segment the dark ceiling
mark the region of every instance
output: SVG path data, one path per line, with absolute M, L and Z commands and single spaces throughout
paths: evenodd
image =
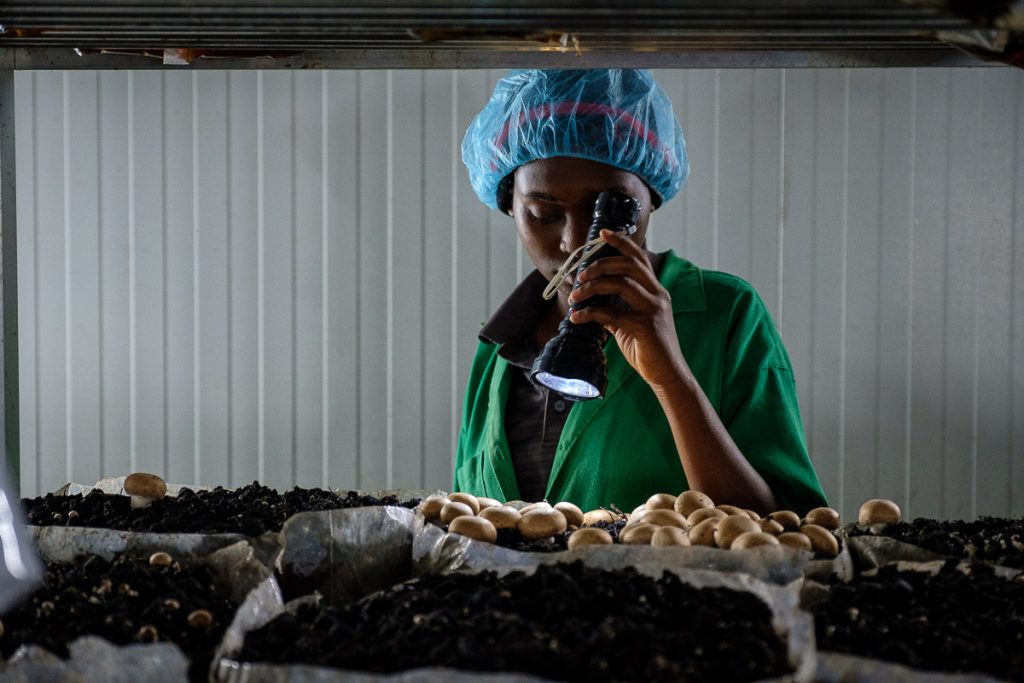
M 972 63 L 970 59 L 941 39 L 989 29 L 995 16 L 1006 13 L 1011 3 L 973 3 L 986 9 L 979 16 L 965 17 L 936 0 L 915 4 L 893 0 L 745 0 L 693 1 L 641 0 L 611 3 L 592 0 L 535 0 L 360 2 L 237 0 L 6 1 L 0 9 L 0 48 L 13 48 L 25 68 L 74 67 L 77 61 L 96 63 L 99 54 L 119 53 L 126 62 L 148 59 L 159 64 L 264 58 L 289 66 L 486 66 L 515 65 L 616 62 L 657 66 L 759 66 L 918 65 Z

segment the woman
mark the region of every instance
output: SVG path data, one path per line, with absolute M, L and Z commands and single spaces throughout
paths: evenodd
M 513 217 L 520 240 L 536 268 L 483 326 L 468 386 L 456 460 L 455 489 L 505 500 L 569 500 L 586 509 L 612 505 L 628 511 L 655 492 L 703 491 L 715 501 L 766 512 L 786 508 L 801 513 L 826 502 L 807 453 L 789 357 L 763 303 L 749 284 L 734 276 L 701 269 L 671 252 L 653 254 L 643 248 L 652 211 L 678 193 L 689 172 L 683 135 L 668 98 L 646 70 L 529 70 L 512 72 L 498 84 L 490 101 L 469 127 L 461 150 L 474 190 L 484 203 Z M 608 385 L 603 399 L 571 404 L 529 381 L 533 360 L 574 304 L 597 294 L 618 296 L 625 305 L 583 308 L 572 313 L 573 323 L 597 322 L 607 329 Z M 601 234 L 622 256 L 602 258 L 579 274 L 580 287 L 573 292 L 570 277 L 563 281 L 554 300 L 546 302 L 540 294 L 570 253 L 585 242 L 597 194 L 607 189 L 626 193 L 641 202 L 636 232 L 628 238 L 607 230 Z

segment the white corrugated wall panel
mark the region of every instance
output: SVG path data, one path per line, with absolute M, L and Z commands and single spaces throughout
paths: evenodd
M 484 208 L 472 193 L 458 154 L 462 135 L 502 72 L 492 71 L 156 72 L 30 72 L 17 74 L 22 483 L 26 495 L 133 469 L 158 471 L 174 481 L 237 485 L 257 479 L 273 486 L 448 486 L 464 388 L 479 326 L 530 266 L 509 219 Z M 830 499 L 849 516 L 866 496 L 897 498 L 911 514 L 947 517 L 1024 513 L 1024 226 L 1022 214 L 1024 75 L 1011 69 L 858 70 L 683 70 L 658 72 L 686 129 L 693 172 L 684 194 L 654 215 L 651 244 L 747 278 L 758 288 L 781 329 L 795 368 L 812 456 Z

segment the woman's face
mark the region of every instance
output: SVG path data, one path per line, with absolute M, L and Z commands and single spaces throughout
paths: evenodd
M 639 199 L 641 210 L 632 240 L 643 246 L 651 210 L 650 191 L 640 178 L 633 174 L 598 162 L 577 158 L 557 157 L 533 161 L 520 167 L 515 171 L 512 212 L 519 236 L 535 267 L 547 278 L 554 276 L 568 255 L 584 243 L 593 218 L 593 207 L 598 194 L 607 190 L 615 190 Z M 563 301 L 571 289 L 571 274 L 559 289 Z

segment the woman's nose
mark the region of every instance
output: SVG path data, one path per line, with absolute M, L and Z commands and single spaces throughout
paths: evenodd
M 561 251 L 568 255 L 578 248 L 585 242 L 589 226 L 589 213 L 581 211 L 576 211 L 572 212 L 567 212 L 565 220 L 563 224 L 560 246 Z

